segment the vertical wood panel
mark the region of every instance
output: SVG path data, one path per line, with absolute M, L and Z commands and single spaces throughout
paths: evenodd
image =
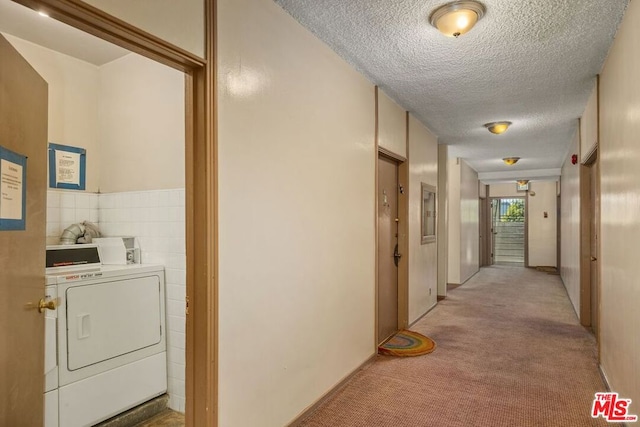
M 46 83 L 7 41 L 0 34 L 0 146 L 27 157 L 26 174 L 26 229 L 18 231 L 0 231 L 0 291 L 4 300 L 0 316 L 0 426 L 39 426 L 43 424 L 44 356 L 44 315 L 37 310 L 38 301 L 44 297 L 45 283 L 44 275 L 45 255 L 47 117 L 48 96 Z

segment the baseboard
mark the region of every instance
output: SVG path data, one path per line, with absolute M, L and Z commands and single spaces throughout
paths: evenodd
M 432 310 L 437 306 L 437 303 L 436 303 L 432 305 L 432 306 L 428 308 L 426 312 L 421 315 L 414 321 L 409 325 L 409 328 L 416 324 L 418 322 L 423 318 Z
M 601 364 L 598 364 L 598 369 L 601 377 L 605 385 L 607 393 L 612 391 L 607 377 Z
M 612 392 L 612 390 L 609 381 L 605 372 L 601 364 L 599 362 L 598 367 L 598 369 L 601 377 L 605 385 L 606 391 L 608 392 Z M 629 423 L 614 423 L 619 427 L 629 427 Z M 635 415 L 638 412 L 634 412 Z M 635 426 L 635 421 L 634 424 Z
M 306 408 L 291 422 L 286 427 L 297 427 L 317 409 L 338 391 L 345 386 L 348 381 L 352 379 L 354 375 L 372 363 L 377 358 L 377 351 L 350 373 L 347 375 L 332 388 L 319 398 L 317 401 Z

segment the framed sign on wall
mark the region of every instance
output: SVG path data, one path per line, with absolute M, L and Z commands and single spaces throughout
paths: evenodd
M 86 182 L 86 150 L 82 148 L 67 146 L 50 142 L 48 151 L 49 157 L 49 187 L 54 188 L 74 190 L 85 190 Z
M 27 157 L 19 154 L 0 146 L 0 231 L 26 230 L 26 219 L 27 175 Z
M 421 197 L 422 201 L 421 206 L 421 244 L 424 244 L 436 241 L 436 187 L 421 182 Z

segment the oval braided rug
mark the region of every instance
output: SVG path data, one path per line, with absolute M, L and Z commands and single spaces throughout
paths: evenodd
M 416 332 L 405 330 L 401 330 L 378 348 L 380 354 L 401 357 L 407 357 L 424 355 L 430 353 L 435 350 L 437 344 L 433 340 Z

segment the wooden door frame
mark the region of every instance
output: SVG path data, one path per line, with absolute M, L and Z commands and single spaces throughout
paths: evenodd
M 591 229 L 592 213 L 591 206 L 592 202 L 591 191 L 591 173 L 595 163 L 599 161 L 598 152 L 599 152 L 597 143 L 593 149 L 587 156 L 585 161 L 580 164 L 580 273 L 580 321 L 583 326 L 587 327 L 592 326 L 591 299 Z M 596 286 L 596 292 L 599 303 L 600 286 L 601 282 L 599 275 L 599 270 Z M 600 193 L 599 185 L 600 177 L 597 175 L 595 192 Z M 599 337 L 596 337 L 599 349 Z M 598 228 L 601 220 L 597 219 Z
M 204 59 L 129 24 L 79 0 L 12 0 L 34 10 L 45 12 L 52 18 L 185 73 L 185 112 L 186 128 L 185 137 L 186 241 L 187 268 L 186 335 L 186 426 L 217 426 L 218 366 L 218 316 L 217 199 L 216 67 L 216 0 L 204 0 L 205 10 L 205 55 Z
M 374 133 L 375 173 L 374 217 L 375 221 L 375 261 L 374 265 L 375 271 L 374 338 L 374 349 L 377 354 L 378 342 L 378 299 L 379 295 L 378 254 L 379 243 L 378 222 L 378 205 L 379 201 L 378 192 L 379 188 L 378 175 L 378 159 L 381 155 L 398 163 L 398 184 L 403 187 L 403 191 L 398 191 L 398 250 L 402 254 L 398 266 L 398 326 L 400 330 L 407 328 L 409 323 L 408 278 L 409 247 L 408 242 L 408 218 L 410 189 L 409 184 L 409 112 L 406 112 L 405 141 L 407 158 L 401 156 L 379 146 L 379 118 L 378 99 L 379 87 L 375 86 L 375 129 Z
M 528 192 L 524 196 L 488 196 L 489 216 L 488 220 L 489 222 L 489 229 L 493 228 L 493 212 L 491 209 L 491 203 L 493 200 L 508 199 L 522 199 L 524 202 L 524 243 L 523 241 L 524 259 L 523 264 L 525 268 L 529 268 L 528 257 L 528 222 L 529 224 L 528 215 Z M 491 265 L 495 265 L 495 235 L 493 231 L 491 233 L 491 244 L 490 253 L 494 256 L 491 256 Z

